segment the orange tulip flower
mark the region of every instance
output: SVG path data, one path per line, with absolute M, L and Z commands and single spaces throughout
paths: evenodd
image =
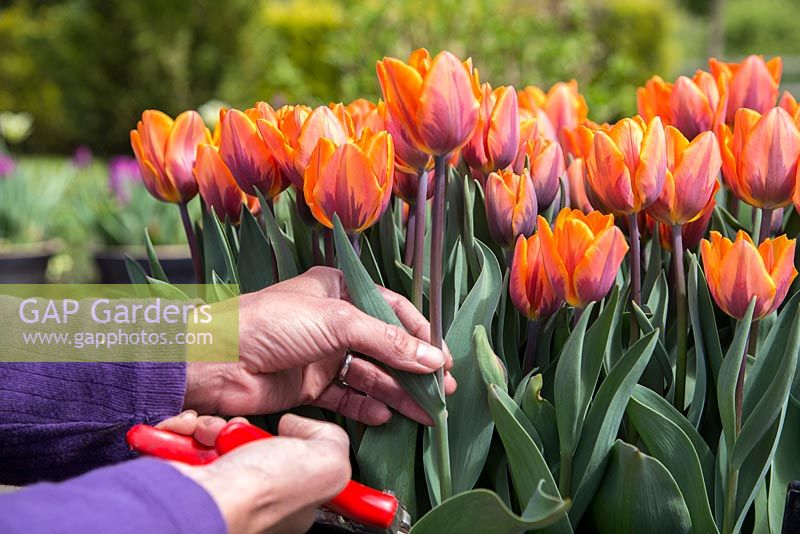
M 727 85 L 727 107 L 725 121 L 732 126 L 736 113 L 740 108 L 748 108 L 763 113 L 775 106 L 782 72 L 782 61 L 780 57 L 776 57 L 766 62 L 762 56 L 751 55 L 740 63 L 724 63 L 712 57 L 709 61 L 709 65 L 712 75 L 723 84 Z
M 651 78 L 645 85 L 637 90 L 637 101 L 639 113 L 647 121 L 658 115 L 665 124 L 676 126 L 689 140 L 693 139 L 701 132 L 713 130 L 724 120 L 727 101 L 725 92 L 727 87 L 707 72 L 698 70 L 692 79 L 681 75 L 674 84 L 666 83 L 658 75 Z
M 532 234 L 535 228 L 537 213 L 537 202 L 534 188 L 527 170 L 520 175 L 508 170 L 490 173 L 486 181 L 485 208 L 490 234 L 497 243 L 506 248 L 513 246 L 517 237 L 521 235 L 526 237 Z
M 220 154 L 220 150 L 212 144 L 203 143 L 198 146 L 197 157 L 193 171 L 199 187 L 199 192 L 209 211 L 213 211 L 223 221 L 227 218 L 233 224 L 239 224 L 242 204 L 245 203 L 251 212 L 256 213 L 260 211 L 257 198 L 245 194 L 238 185 L 232 173 L 225 163 Z
M 517 95 L 513 87 L 499 87 L 493 90 L 487 82 L 483 87 L 483 92 L 478 123 L 472 136 L 462 150 L 462 156 L 469 167 L 474 171 L 485 175 L 508 166 L 513 162 L 518 148 L 520 127 L 517 99 Z
M 198 187 L 192 172 L 196 156 L 198 144 L 211 141 L 211 134 L 205 126 L 201 117 L 196 111 L 187 111 L 179 115 L 174 121 L 168 115 L 156 110 L 145 110 L 136 128 L 130 132 L 131 145 L 139 165 L 144 184 L 151 195 L 161 201 L 175 203 L 186 203 L 198 193 Z
M 377 73 L 388 112 L 401 128 L 406 131 L 413 144 L 420 150 L 432 155 L 446 155 L 463 146 L 470 138 L 478 121 L 480 90 L 477 77 L 473 75 L 471 61 L 463 62 L 445 50 L 432 59 L 427 50 L 420 49 L 412 53 L 407 63 L 395 58 L 385 58 L 377 63 Z
M 564 208 L 557 216 L 553 229 L 542 216 L 537 217 L 543 262 L 556 294 L 570 305 L 581 309 L 590 302 L 602 299 L 608 292 L 613 284 L 620 266 L 628 250 L 628 246 L 620 229 L 614 226 L 614 217 L 596 211 L 586 214 L 578 210 Z
M 543 136 L 521 139 L 513 167 L 514 173 L 521 174 L 525 171 L 526 162 L 529 162 L 529 171 L 535 191 L 538 204 L 538 210 L 543 211 L 552 204 L 558 192 L 560 178 L 565 172 L 564 158 L 561 146 L 556 142 Z
M 710 199 L 716 192 L 719 185 L 716 177 L 721 167 L 721 156 L 716 138 L 712 132 L 703 132 L 690 143 L 677 128 L 668 125 L 666 129 L 667 171 L 664 186 L 657 200 L 647 208 L 648 213 L 656 219 L 669 226 L 691 222 L 700 216 Z
M 549 317 L 561 307 L 563 300 L 557 296 L 551 283 L 543 264 L 539 235 L 534 235 L 527 239 L 522 234 L 517 239 L 509 281 L 509 294 L 513 303 L 518 310 L 530 320 L 537 320 Z
M 386 209 L 391 198 L 394 169 L 394 151 L 391 137 L 386 131 L 374 134 L 367 128 L 360 139 L 339 145 L 327 138 L 321 138 L 311 157 L 305 173 L 304 197 L 313 215 L 322 224 L 332 229 L 334 213 L 338 215 L 344 228 L 350 233 L 359 233 L 376 223 Z
M 377 104 L 363 98 L 359 98 L 346 105 L 345 108 L 353 120 L 354 126 L 354 135 L 359 138 L 365 128 L 369 128 L 374 132 L 385 130 L 384 109 L 385 105 L 381 102 Z M 336 103 L 330 106 L 335 110 Z
M 310 112 L 307 107 L 297 106 L 279 114 L 278 120 L 274 122 L 266 119 L 258 119 L 257 124 L 258 130 L 281 168 L 292 184 L 301 189 L 303 188 L 303 176 L 311 156 L 319 140 L 324 137 L 338 146 L 343 144 L 355 136 L 355 126 L 350 115 L 341 103 L 332 107 L 320 106 Z
M 797 166 L 800 155 L 800 131 L 786 110 L 775 107 L 763 115 L 749 109 L 740 109 L 736 114 L 733 131 L 726 125 L 720 125 L 718 136 L 721 150 L 723 175 L 726 184 L 738 198 L 755 207 L 770 209 L 783 207 L 791 203 L 796 183 Z
M 753 318 L 757 320 L 775 311 L 785 298 L 791 284 L 797 274 L 794 264 L 796 239 L 789 239 L 784 235 L 771 239 L 765 239 L 757 248 L 748 234 L 739 230 L 734 243 L 715 231 L 711 231 L 710 240 L 702 240 L 700 248 L 703 261 L 705 274 L 711 294 L 718 306 L 727 314 L 737 319 L 742 319 L 752 298 L 757 297 Z
M 655 117 L 647 124 L 638 116 L 634 118 L 625 118 L 606 131 L 601 129 L 596 132 L 587 159 L 587 167 L 589 183 L 603 205 L 618 215 L 626 215 L 641 211 L 657 200 L 663 187 L 667 169 L 667 164 L 664 129 L 660 117 Z
M 788 91 L 784 91 L 778 103 L 778 106 L 786 110 L 793 118 L 798 125 L 800 125 L 800 105 L 792 94 Z
M 257 119 L 276 121 L 274 112 L 268 104 L 261 102 L 256 107 L 244 112 L 234 109 L 227 111 L 222 118 L 219 151 L 220 155 L 242 190 L 249 195 L 255 196 L 255 189 L 259 190 L 266 200 L 274 198 L 290 184 L 255 126 Z
M 713 214 L 716 204 L 713 194 L 698 217 L 694 220 L 682 225 L 682 242 L 684 250 L 694 249 L 706 235 L 709 223 Z M 659 224 L 658 230 L 661 247 L 665 250 L 672 252 L 673 248 L 673 239 L 672 226 L 665 224 Z M 648 224 L 652 226 L 654 219 L 648 216 Z

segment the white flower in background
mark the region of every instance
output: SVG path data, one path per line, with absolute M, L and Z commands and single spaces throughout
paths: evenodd
M 10 143 L 15 144 L 20 143 L 26 139 L 32 132 L 33 128 L 33 118 L 31 114 L 26 112 L 15 113 L 6 111 L 7 112 L 0 112 L 0 136 Z

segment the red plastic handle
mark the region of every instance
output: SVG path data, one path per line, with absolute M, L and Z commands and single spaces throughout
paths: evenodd
M 207 464 L 238 447 L 256 440 L 271 438 L 271 434 L 255 426 L 245 423 L 231 423 L 226 426 L 217 437 L 214 448 L 204 446 L 191 437 L 181 435 L 140 424 L 132 427 L 126 436 L 130 446 L 141 453 L 195 465 Z M 367 526 L 388 529 L 394 521 L 399 505 L 395 496 L 389 493 L 379 491 L 351 480 L 340 493 L 324 507 L 352 521 Z

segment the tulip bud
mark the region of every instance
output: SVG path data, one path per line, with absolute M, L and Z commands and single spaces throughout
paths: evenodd
M 522 175 L 515 174 L 509 170 L 505 170 L 498 173 L 494 172 L 489 175 L 486 181 L 485 208 L 490 233 L 493 239 L 504 248 L 509 248 L 514 245 L 516 238 L 521 235 L 526 237 L 532 234 L 535 228 L 537 213 L 537 203 L 534 188 L 527 170 L 523 171 Z
M 193 171 L 199 187 L 200 194 L 208 210 L 214 212 L 223 221 L 227 219 L 233 224 L 239 224 L 242 204 L 245 203 L 252 212 L 257 213 L 259 209 L 257 198 L 246 195 L 238 185 L 233 175 L 220 156 L 219 149 L 211 144 L 202 143 L 198 147 L 197 158 Z
M 181 114 L 174 121 L 164 113 L 154 110 L 147 110 L 142 115 L 142 120 L 138 122 L 137 129 L 130 132 L 131 145 L 139 165 L 143 181 L 150 194 L 163 202 L 186 203 L 197 194 L 198 186 L 192 172 L 196 157 L 197 147 L 200 143 L 211 141 L 211 135 L 197 111 L 188 111 Z
M 543 264 L 540 247 L 540 240 L 538 234 L 526 239 L 522 234 L 517 239 L 509 280 L 509 295 L 516 308 L 530 320 L 544 319 L 555 313 L 563 305 L 563 300 L 558 297 L 554 290 Z
M 684 250 L 695 249 L 706 235 L 707 229 L 717 203 L 712 195 L 706 206 L 697 218 L 689 222 L 682 225 L 682 242 Z M 673 251 L 673 239 L 672 226 L 665 224 L 659 224 L 658 230 L 661 246 L 664 250 Z M 651 223 L 655 220 L 648 218 Z
M 663 187 L 667 169 L 667 162 L 664 130 L 660 118 L 656 117 L 646 125 L 642 119 L 638 117 L 623 119 L 608 130 L 597 130 L 587 160 L 588 179 L 592 189 L 597 195 L 603 205 L 618 215 L 626 215 L 638 212 L 646 208 L 658 198 Z
M 700 247 L 705 274 L 710 292 L 716 303 L 725 313 L 737 319 L 742 319 L 752 299 L 757 298 L 753 318 L 757 321 L 776 310 L 784 300 L 792 282 L 797 275 L 794 263 L 796 239 L 789 239 L 784 235 L 771 239 L 766 239 L 757 247 L 745 232 L 739 231 L 733 243 L 716 231 L 711 231 L 710 240 L 702 240 Z
M 607 294 L 615 280 L 619 268 L 628 250 L 628 246 L 620 229 L 615 226 L 613 215 L 605 215 L 595 211 L 585 215 L 582 211 L 565 208 L 558 215 L 552 230 L 544 217 L 538 216 L 538 224 L 543 262 L 556 294 L 570 305 L 581 309 L 590 302 L 600 300 Z
M 685 224 L 699 217 L 709 200 L 716 192 L 718 188 L 717 176 L 721 166 L 721 159 L 718 145 L 713 132 L 704 132 L 696 137 L 691 143 L 675 127 L 667 126 L 666 131 L 667 161 L 668 168 L 663 188 L 657 200 L 647 208 L 649 214 L 666 225 Z
M 221 120 L 220 155 L 242 190 L 255 197 L 255 189 L 259 190 L 266 200 L 276 196 L 290 184 L 280 169 L 271 152 L 259 133 L 256 124 L 256 120 L 267 118 L 274 120 L 274 112 L 268 104 L 262 102 L 245 112 L 233 109 L 228 111 Z
M 740 63 L 724 63 L 712 57 L 709 61 L 709 65 L 712 75 L 722 84 L 727 85 L 727 106 L 725 121 L 731 126 L 734 122 L 736 113 L 741 108 L 747 108 L 763 114 L 776 105 L 782 70 L 782 61 L 779 56 L 767 62 L 761 56 L 751 55 Z
M 469 60 L 463 63 L 451 53 L 444 51 L 432 59 L 426 49 L 421 49 L 412 53 L 408 64 L 394 58 L 385 58 L 377 63 L 377 73 L 388 112 L 408 134 L 416 148 L 432 155 L 446 155 L 463 146 L 470 139 L 478 120 L 480 91 Z
M 416 204 L 419 185 L 419 174 L 410 174 L 400 169 L 395 156 L 395 170 L 393 182 L 393 194 L 411 206 Z M 434 173 L 427 171 L 421 171 L 425 173 L 427 182 L 427 194 L 426 199 L 432 198 L 434 190 Z
M 763 115 L 749 109 L 742 109 L 737 112 L 732 133 L 727 125 L 719 125 L 718 134 L 722 157 L 723 178 L 726 184 L 738 198 L 755 207 L 770 209 L 783 207 L 791 203 L 796 184 L 797 165 L 800 158 L 800 130 L 786 111 L 781 108 L 774 108 Z
M 527 166 L 534 187 L 538 204 L 538 209 L 541 213 L 552 204 L 559 190 L 559 179 L 565 172 L 564 156 L 560 144 L 545 137 L 541 136 L 522 140 L 513 167 L 515 173 L 522 174 Z
M 464 161 L 475 171 L 485 175 L 491 172 L 507 167 L 514 161 L 519 141 L 519 117 L 516 91 L 511 87 L 499 87 L 492 91 L 491 87 L 487 82 L 483 87 L 483 94 L 477 126 L 469 141 L 462 150 Z
M 318 221 L 329 228 L 333 227 L 333 214 L 338 215 L 345 230 L 351 233 L 359 233 L 376 223 L 386 209 L 391 198 L 394 169 L 394 151 L 391 137 L 386 131 L 374 134 L 367 129 L 360 139 L 339 145 L 327 138 L 322 137 L 313 152 L 305 172 L 304 195 L 311 212 Z
M 303 189 L 303 176 L 312 152 L 321 138 L 325 137 L 337 146 L 341 145 L 354 136 L 355 127 L 351 117 L 342 104 L 332 107 L 320 106 L 311 111 L 303 106 L 296 106 L 280 114 L 277 121 L 258 119 L 257 124 L 259 132 L 272 153 L 281 169 L 292 184 L 299 189 Z

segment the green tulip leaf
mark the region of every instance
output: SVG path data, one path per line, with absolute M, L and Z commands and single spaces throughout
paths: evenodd
M 535 495 L 539 488 L 552 495 L 558 495 L 557 486 L 537 444 L 530 432 L 530 424 L 519 408 L 507 394 L 495 385 L 489 385 L 488 390 L 488 398 L 490 410 L 507 455 L 510 471 L 519 502 L 529 502 Z M 569 523 L 566 519 L 558 523 L 556 530 L 562 532 L 572 532 Z
M 718 532 L 711 510 L 707 494 L 707 488 L 699 458 L 692 442 L 679 426 L 663 415 L 632 397 L 628 404 L 626 412 L 650 454 L 665 466 L 678 484 L 691 517 L 693 528 L 698 532 L 711 533 Z
M 429 512 L 415 524 L 411 531 L 414 534 L 439 534 L 443 532 L 466 532 L 506 534 L 519 534 L 532 530 L 544 529 L 565 517 L 569 503 L 542 491 L 541 484 L 536 494 L 527 504 L 521 516 L 517 516 L 505 505 L 497 494 L 485 489 L 478 489 L 463 493 L 449 499 Z
M 449 440 L 452 466 L 456 466 L 452 474 L 453 492 L 457 493 L 473 489 L 483 468 L 491 441 L 493 426 L 486 399 L 486 391 L 472 339 L 475 328 L 482 325 L 488 333 L 499 301 L 501 275 L 499 265 L 493 253 L 481 241 L 476 241 L 481 265 L 480 275 L 455 317 L 445 339 L 454 360 L 452 373 L 459 386 L 454 394 L 449 397 L 447 403 Z M 425 443 L 429 443 L 431 432 L 426 432 Z
M 736 422 L 735 391 L 741 363 L 746 356 L 745 351 L 756 300 L 754 296 L 743 318 L 737 325 L 733 340 L 722 362 L 719 373 L 717 387 L 718 406 L 722 422 L 725 441 L 727 449 L 727 456 L 730 456 L 735 440 L 736 430 Z
M 800 403 L 790 396 L 787 406 L 786 417 L 790 424 L 784 424 L 779 440 L 770 471 L 768 498 L 769 524 L 774 532 L 778 532 L 782 524 L 788 486 L 791 481 L 800 479 L 800 433 Z
M 654 358 L 664 379 L 665 384 L 663 391 L 669 391 L 673 382 L 673 375 L 672 364 L 662 341 L 659 337 L 654 352 Z M 643 334 L 647 334 L 655 330 L 655 328 L 650 320 L 645 313 L 635 302 L 631 302 L 632 314 Z
M 147 227 L 144 228 L 145 238 L 145 246 L 152 277 L 164 282 L 169 282 L 168 278 L 161 265 L 150 237 Z
M 237 265 L 242 293 L 254 292 L 273 284 L 274 280 L 273 266 L 269 242 L 251 212 L 242 203 L 240 230 L 240 251 Z
M 473 334 L 473 349 L 477 357 L 478 364 L 481 375 L 486 386 L 493 384 L 501 388 L 504 392 L 508 393 L 508 386 L 505 371 L 491 347 L 484 325 L 479 325 L 475 327 Z
M 213 212 L 204 210 L 203 215 L 203 230 L 202 234 L 205 272 L 205 280 L 212 280 L 212 272 L 216 272 L 226 283 L 238 283 L 234 266 L 232 253 L 219 220 Z
M 690 422 L 669 402 L 661 396 L 648 388 L 637 384 L 631 397 L 628 407 L 632 404 L 638 404 L 655 412 L 660 416 L 667 419 L 687 436 L 701 465 L 704 481 L 706 485 L 706 491 L 708 495 L 712 495 L 715 472 L 715 458 L 704 439 Z
M 167 282 L 147 276 L 147 283 L 148 281 L 151 296 L 155 296 L 166 299 L 172 300 L 187 301 L 191 300 L 189 296 L 177 287 Z
M 778 321 L 771 330 L 768 337 L 764 343 L 747 378 L 743 404 L 743 421 L 740 435 L 734 445 L 731 461 L 734 469 L 738 469 L 754 446 L 761 438 L 779 415 L 786 404 L 800 351 L 800 314 L 797 309 L 800 302 L 800 294 L 793 297 L 781 313 Z
M 132 284 L 147 284 L 147 280 L 148 276 L 141 264 L 126 254 L 125 257 L 125 264 L 127 272 Z
M 278 273 L 278 280 L 283 281 L 297 276 L 299 272 L 296 261 L 290 241 L 280 228 L 272 212 L 268 207 L 268 204 L 259 190 L 256 187 L 255 192 L 262 207 L 261 213 L 264 220 L 266 232 L 275 255 Z
M 658 329 L 639 339 L 620 359 L 600 386 L 586 418 L 581 438 L 574 456 L 571 479 L 574 498 L 569 517 L 576 523 L 583 514 L 598 486 L 612 446 L 630 397 L 655 348 L 658 337 Z
M 695 255 L 689 253 L 690 265 L 688 281 L 688 305 L 697 358 L 709 362 L 712 372 L 712 383 L 716 383 L 723 358 L 723 354 L 717 328 L 713 304 L 706 281 Z M 694 417 L 699 422 L 699 416 Z M 697 422 L 693 422 L 697 427 Z
M 597 532 L 610 534 L 643 532 L 671 534 L 692 532 L 693 526 L 700 532 L 706 532 L 693 525 L 687 506 L 677 483 L 663 464 L 656 459 L 643 453 L 633 446 L 618 440 L 612 447 L 607 471 L 592 501 L 589 513 L 592 525 Z
M 343 273 L 352 304 L 362 311 L 385 322 L 402 328 L 403 326 L 390 306 L 383 297 L 356 254 L 338 217 L 334 214 L 334 239 L 340 268 Z M 445 405 L 433 374 L 417 374 L 399 371 L 385 367 L 389 373 L 395 377 L 412 397 L 431 417 L 435 421 L 442 416 Z

